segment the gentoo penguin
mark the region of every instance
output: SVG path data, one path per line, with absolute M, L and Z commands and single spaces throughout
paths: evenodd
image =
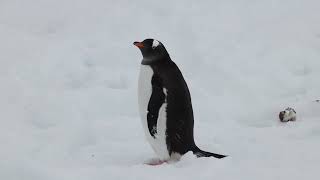
M 197 157 L 209 157 L 222 158 L 227 156 L 204 151 L 198 148 L 195 143 L 193 134 L 194 122 L 193 112 L 190 94 L 188 87 L 184 79 L 182 74 L 177 66 L 171 59 L 167 51 L 162 43 L 154 39 L 146 39 L 141 42 L 134 42 L 134 45 L 140 49 L 143 57 L 141 64 L 138 88 L 138 95 L 139 109 L 142 122 L 146 137 L 153 149 L 160 159 L 161 162 L 175 161 L 180 159 L 181 156 L 191 150 Z

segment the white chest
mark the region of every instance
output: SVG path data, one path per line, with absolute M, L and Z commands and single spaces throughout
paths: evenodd
M 167 116 L 166 111 L 167 103 L 165 102 L 160 108 L 158 117 L 157 122 L 157 134 L 155 134 L 155 138 L 151 136 L 148 128 L 148 120 L 147 122 L 148 106 L 149 102 L 152 92 L 152 86 L 151 82 L 153 74 L 153 71 L 151 67 L 147 65 L 141 65 L 140 70 L 138 89 L 138 98 L 140 115 L 142 122 L 143 127 L 146 137 L 148 141 L 151 145 L 153 149 L 159 157 L 160 159 L 165 160 L 170 158 L 167 148 L 166 141 L 166 126 Z M 165 94 L 167 94 L 167 90 L 164 88 L 163 90 Z

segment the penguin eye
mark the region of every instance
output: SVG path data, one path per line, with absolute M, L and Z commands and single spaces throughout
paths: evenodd
M 154 49 L 159 46 L 160 42 L 159 44 L 159 41 L 155 40 L 153 40 L 152 47 L 152 49 Z

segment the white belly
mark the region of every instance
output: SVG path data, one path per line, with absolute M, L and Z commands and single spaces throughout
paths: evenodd
M 152 87 L 151 80 L 153 75 L 153 71 L 151 67 L 147 65 L 141 65 L 140 70 L 138 89 L 138 98 L 140 115 L 142 122 L 143 127 L 146 137 L 148 141 L 151 145 L 153 149 L 162 161 L 163 160 L 167 160 L 170 158 L 166 143 L 166 110 L 167 104 L 166 102 L 160 107 L 159 114 L 157 122 L 157 133 L 153 136 L 155 136 L 155 138 L 151 136 L 150 132 L 149 132 L 147 119 L 148 107 L 149 100 L 151 96 L 152 92 Z M 163 90 L 165 94 L 167 94 L 167 90 L 164 88 Z

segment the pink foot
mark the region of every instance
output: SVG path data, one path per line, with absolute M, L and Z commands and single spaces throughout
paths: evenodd
M 149 165 L 154 166 L 160 165 L 167 162 L 168 161 L 163 161 L 159 159 L 151 159 L 151 160 L 145 163 L 145 164 Z

